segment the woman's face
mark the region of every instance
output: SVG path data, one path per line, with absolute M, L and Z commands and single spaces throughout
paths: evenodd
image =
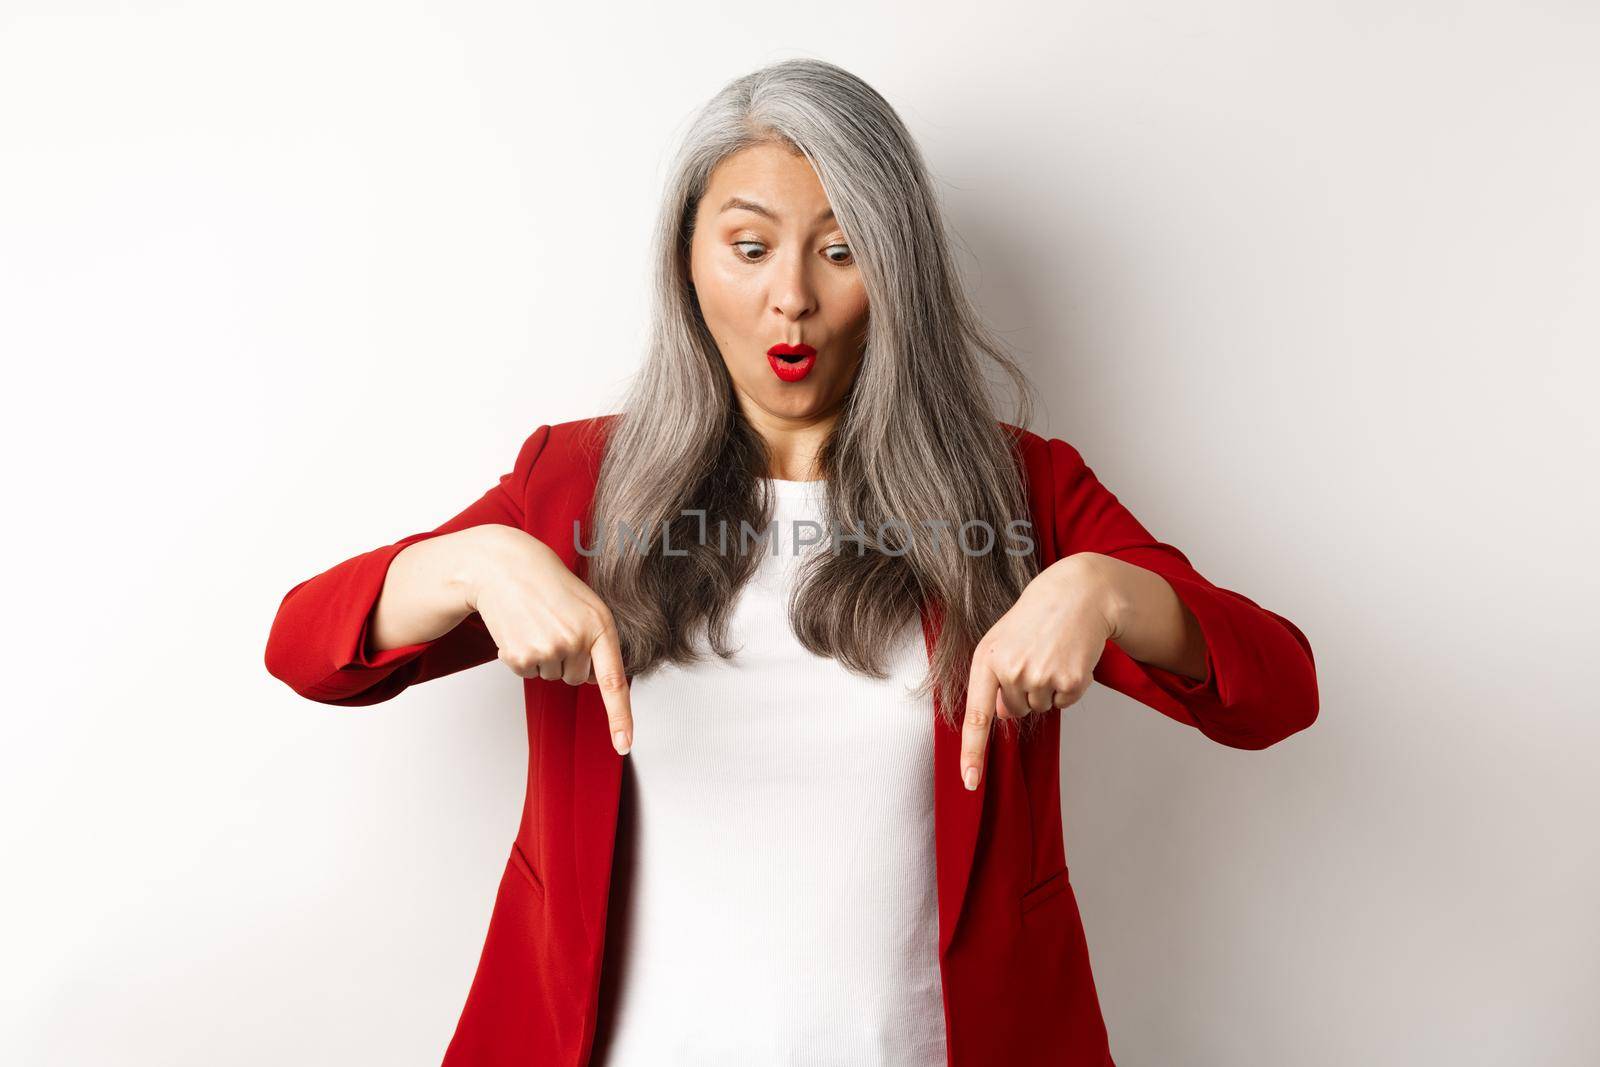
M 715 169 L 698 208 L 690 252 L 690 273 L 701 312 L 719 349 L 746 417 L 761 430 L 781 432 L 833 421 L 855 379 L 866 337 L 867 297 L 853 257 L 819 181 L 805 157 L 779 145 L 763 144 L 734 153 Z M 768 352 L 779 344 L 807 345 L 815 350 L 815 359 L 786 362 Z

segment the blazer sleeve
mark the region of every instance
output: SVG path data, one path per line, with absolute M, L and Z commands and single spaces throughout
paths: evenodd
M 1199 681 L 1134 659 L 1109 641 L 1093 675 L 1098 681 L 1199 730 L 1221 744 L 1240 749 L 1263 749 L 1311 725 L 1318 715 L 1319 697 L 1312 649 L 1304 633 L 1287 618 L 1261 607 L 1245 595 L 1218 587 L 1200 574 L 1178 548 L 1158 541 L 1098 479 L 1074 446 L 1053 438 L 1048 441 L 1056 492 L 1054 530 L 1058 558 L 1081 551 L 1103 553 L 1161 575 L 1198 620 L 1207 646 L 1206 677 Z
M 549 437 L 549 425 L 541 425 L 523 443 L 511 470 L 464 511 L 432 530 L 411 534 L 393 543 L 361 553 L 293 586 L 283 597 L 270 629 L 264 656 L 267 671 L 302 696 L 326 704 L 349 706 L 369 705 L 389 700 L 410 685 L 470 668 L 498 657 L 498 649 L 479 615 L 471 614 L 448 633 L 430 641 L 378 651 L 369 648 L 369 626 L 392 560 L 402 549 L 420 541 L 479 525 L 501 524 L 523 529 L 529 477 Z

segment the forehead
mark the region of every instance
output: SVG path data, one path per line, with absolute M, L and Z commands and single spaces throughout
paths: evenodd
M 725 158 L 713 170 L 700 206 L 701 217 L 718 216 L 726 212 L 728 216 L 750 219 L 761 217 L 760 210 L 750 210 L 750 204 L 765 208 L 786 224 L 809 224 L 828 211 L 830 206 L 820 181 L 804 156 L 780 144 L 761 144 L 744 149 Z

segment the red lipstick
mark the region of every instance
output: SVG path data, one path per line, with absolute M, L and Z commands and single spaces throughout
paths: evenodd
M 816 354 L 812 346 L 804 344 L 791 345 L 779 342 L 768 350 L 769 363 L 777 377 L 786 382 L 796 382 L 806 377 L 814 365 Z

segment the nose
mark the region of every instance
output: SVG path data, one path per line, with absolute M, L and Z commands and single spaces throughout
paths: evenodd
M 775 258 L 771 294 L 774 309 L 788 319 L 799 319 L 814 312 L 816 308 L 816 288 L 811 273 L 811 265 L 803 252 L 787 252 Z

